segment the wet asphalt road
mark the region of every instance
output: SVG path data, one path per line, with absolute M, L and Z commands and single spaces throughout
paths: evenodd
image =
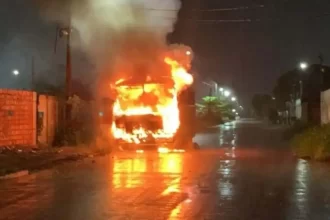
M 131 219 L 151 220 L 164 219 L 189 219 L 198 220 L 241 219 L 256 220 L 260 219 L 281 220 L 330 219 L 330 164 L 312 163 L 294 159 L 280 140 L 281 129 L 250 120 L 242 120 L 203 134 L 196 135 L 196 140 L 201 146 L 201 151 L 167 154 L 147 153 L 143 154 L 129 153 L 117 153 L 110 156 L 82 162 L 67 164 L 29 176 L 0 182 L 0 219 L 64 219 L 86 220 Z

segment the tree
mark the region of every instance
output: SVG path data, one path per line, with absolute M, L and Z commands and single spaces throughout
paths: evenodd
M 64 87 L 62 87 L 58 85 L 52 84 L 48 82 L 45 80 L 40 79 L 35 83 L 34 88 L 35 91 L 40 94 L 44 94 L 56 96 L 60 96 L 64 94 Z
M 202 99 L 202 103 L 198 104 L 197 105 L 197 110 L 200 118 L 207 121 L 211 122 L 215 124 L 218 124 L 222 122 L 223 118 L 227 118 L 231 119 L 234 117 L 234 113 L 232 112 L 232 108 L 233 108 L 232 104 L 228 99 L 215 97 L 216 96 L 206 96 Z
M 291 102 L 292 98 L 292 94 L 294 93 L 296 88 L 294 87 L 298 85 L 298 76 L 299 72 L 295 69 L 296 70 L 289 71 L 280 76 L 277 81 L 275 88 L 273 89 L 273 93 L 276 100 L 276 104 L 278 109 L 281 110 L 285 110 L 286 108 L 286 104 L 287 102 Z
M 272 98 L 270 95 L 266 94 L 255 94 L 252 99 L 252 105 L 257 116 L 262 117 L 268 116 L 269 110 L 271 107 L 272 102 Z
M 59 83 L 50 83 L 47 79 L 43 78 L 39 78 L 35 83 L 34 88 L 35 91 L 40 94 L 44 94 L 51 95 L 59 97 L 63 97 L 65 94 L 65 89 L 64 85 L 59 85 Z M 78 79 L 74 79 L 71 83 L 71 89 L 72 95 L 76 95 L 83 100 L 88 101 L 93 99 L 93 95 L 90 86 L 83 83 L 79 80 Z

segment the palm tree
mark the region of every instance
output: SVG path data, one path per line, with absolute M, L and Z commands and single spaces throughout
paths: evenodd
M 201 104 L 197 104 L 197 109 L 199 117 L 211 122 L 217 123 L 221 123 L 223 118 L 226 117 L 231 118 L 234 116 L 232 110 L 232 104 L 226 99 L 225 98 L 221 99 L 217 97 L 211 96 L 205 96 Z

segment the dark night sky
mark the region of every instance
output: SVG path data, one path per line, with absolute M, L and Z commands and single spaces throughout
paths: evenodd
M 330 63 L 330 16 L 320 16 L 326 13 L 330 13 L 330 0 L 324 0 L 221 0 L 182 0 L 183 4 L 175 31 L 170 38 L 172 42 L 180 42 L 191 45 L 197 56 L 199 74 L 206 76 L 211 76 L 220 83 L 233 87 L 237 91 L 239 96 L 246 100 L 257 92 L 270 92 L 277 77 L 284 72 L 294 68 L 301 59 L 310 63 L 318 62 L 317 57 L 321 51 L 325 58 L 325 64 Z M 39 76 L 46 76 L 50 79 L 57 80 L 61 79 L 59 72 L 63 71 L 64 53 L 53 54 L 55 27 L 44 22 L 38 16 L 37 9 L 33 7 L 30 1 L 14 0 L 2 0 L 2 7 L 0 7 L 0 87 L 27 87 L 31 64 L 31 56 L 35 55 L 36 69 Z M 225 8 L 261 5 L 265 8 L 246 10 L 218 12 L 195 12 L 190 9 L 197 8 L 204 9 Z M 260 22 L 240 23 L 225 23 L 203 22 L 199 20 L 214 19 L 220 20 L 233 19 L 241 19 L 245 17 L 254 20 L 260 18 Z M 9 72 L 16 68 L 26 74 L 18 80 Z M 81 74 L 84 70 L 75 70 Z
M 278 76 L 286 71 L 295 68 L 298 62 L 302 60 L 309 62 L 318 62 L 318 55 L 321 51 L 325 58 L 325 64 L 330 63 L 330 15 L 319 17 L 325 13 L 330 13 L 330 0 L 278 0 L 274 1 L 266 0 L 232 0 L 228 1 L 206 0 L 183 0 L 184 3 L 173 39 L 175 41 L 191 44 L 200 61 L 199 71 L 201 75 L 210 75 L 220 83 L 234 87 L 240 97 L 244 97 L 246 102 L 255 92 L 270 92 Z M 191 12 L 191 8 L 213 9 L 218 8 L 228 8 L 244 6 L 254 6 L 263 4 L 265 8 L 254 9 L 243 11 L 209 12 Z M 243 23 L 225 23 L 203 22 L 195 20 L 220 19 L 241 19 L 245 17 L 254 20 L 259 18 L 261 22 Z

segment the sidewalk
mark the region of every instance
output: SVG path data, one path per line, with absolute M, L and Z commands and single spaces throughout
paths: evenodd
M 0 179 L 16 177 L 18 175 L 25 175 L 31 172 L 52 167 L 53 166 L 64 162 L 75 161 L 83 159 L 88 157 L 92 157 L 104 155 L 110 153 L 110 149 L 103 148 L 79 146 L 74 147 L 46 148 L 36 148 L 0 147 Z

